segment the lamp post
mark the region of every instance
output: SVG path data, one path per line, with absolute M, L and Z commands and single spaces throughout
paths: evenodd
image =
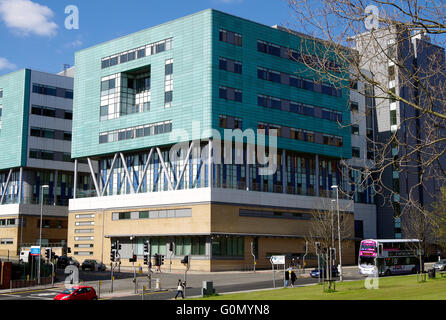
M 332 188 L 336 190 L 336 202 L 337 206 L 338 224 L 338 235 L 339 249 L 339 253 L 340 277 L 340 281 L 343 281 L 342 268 L 342 253 L 341 240 L 340 225 L 340 221 L 339 202 L 339 189 L 337 185 L 333 185 Z
M 332 279 L 332 268 L 334 264 L 334 257 L 332 256 L 332 252 L 333 252 L 332 248 L 334 248 L 334 216 L 333 203 L 336 201 L 333 199 L 330 201 L 331 205 L 331 212 L 330 210 L 331 218 L 331 236 L 332 240 L 331 243 L 331 247 L 329 251 L 330 265 L 330 279 Z
M 39 248 L 40 252 L 38 262 L 38 285 L 40 285 L 40 274 L 41 256 L 42 238 L 42 229 L 43 211 L 43 200 L 44 198 L 43 189 L 49 189 L 49 186 L 47 185 L 42 185 L 40 195 L 41 193 L 41 201 L 40 224 L 40 231 L 39 244 Z
M 331 202 L 331 232 L 332 240 L 331 247 L 334 248 L 334 216 L 333 203 L 337 200 L 332 199 Z

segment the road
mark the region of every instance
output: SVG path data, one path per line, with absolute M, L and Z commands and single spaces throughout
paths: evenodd
M 135 294 L 135 285 L 133 281 L 133 273 L 115 273 L 115 279 L 113 282 L 113 293 L 111 289 L 110 272 L 86 272 L 80 271 L 79 275 L 82 285 L 92 285 L 100 296 L 100 300 L 163 300 L 174 299 L 176 292 L 176 286 L 178 279 L 184 279 L 184 273 L 180 272 L 164 273 L 153 273 L 152 290 L 156 287 L 156 279 L 159 279 L 160 287 L 160 291 L 147 291 L 143 298 L 141 294 L 144 285 L 148 290 L 149 285 L 147 276 L 137 276 L 137 294 Z M 217 293 L 224 293 L 274 288 L 272 273 L 271 269 L 266 271 L 246 272 L 191 273 L 187 275 L 187 282 L 186 295 L 189 297 L 201 295 L 202 281 L 213 281 L 214 287 Z M 4 291 L 0 293 L 0 300 L 51 300 L 59 293 L 65 289 L 63 281 L 66 276 L 61 272 L 57 272 L 58 281 L 55 288 L 27 290 L 26 289 L 20 290 L 19 288 L 16 292 Z M 344 280 L 353 280 L 363 278 L 358 272 L 356 267 L 348 267 L 344 269 Z M 318 279 L 310 278 L 307 274 L 302 277 L 298 278 L 295 285 L 305 285 L 319 282 Z M 283 271 L 279 271 L 274 274 L 276 288 L 283 287 Z

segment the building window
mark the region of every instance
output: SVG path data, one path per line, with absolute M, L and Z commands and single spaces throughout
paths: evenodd
M 357 125 L 352 125 L 352 129 L 350 130 L 352 130 L 352 134 L 355 135 L 359 135 L 359 126 Z
M 171 107 L 172 102 L 173 98 L 173 59 L 169 59 L 165 61 L 165 108 L 167 108 Z
M 87 241 L 94 240 L 94 237 L 90 236 L 78 236 L 73 238 L 75 239 L 73 240 L 78 241 Z
M 356 158 L 360 158 L 360 148 L 354 147 L 352 149 L 352 157 Z
M 92 248 L 95 246 L 92 244 L 75 244 L 74 247 L 77 248 Z
M 124 63 L 139 59 L 166 51 L 173 49 L 173 38 L 167 39 L 149 44 L 142 47 L 136 48 L 123 52 L 119 53 L 115 55 L 104 58 L 101 61 L 101 68 L 104 69 L 115 65 Z
M 393 125 L 397 125 L 397 111 L 395 110 L 391 110 L 390 113 L 390 123 L 393 127 Z
M 175 237 L 175 255 L 181 256 L 184 255 L 197 255 L 202 256 L 206 255 L 206 237 Z
M 86 252 L 80 251 L 76 251 L 75 250 L 74 255 L 79 256 L 93 256 L 93 252 Z
M 86 234 L 90 233 L 94 233 L 94 229 L 75 229 L 75 233 Z
M 391 81 L 395 80 L 395 66 L 393 65 L 391 66 L 389 66 L 388 69 L 388 73 L 389 81 Z
M 359 110 L 359 106 L 357 102 L 350 102 L 350 108 L 352 112 L 358 112 Z
M 397 100 L 395 96 L 396 96 L 396 88 L 394 87 L 389 90 L 391 93 L 390 95 L 389 93 L 389 98 L 391 103 L 396 102 Z
M 242 74 L 242 63 L 238 61 L 230 59 L 220 57 L 219 60 L 219 66 L 220 70 L 222 70 L 235 73 Z
M 75 225 L 78 226 L 88 226 L 96 224 L 93 222 L 95 221 L 85 221 L 81 222 L 75 222 Z
M 265 80 L 290 86 L 302 89 L 316 92 L 337 97 L 342 97 L 342 90 L 325 84 L 315 84 L 312 80 L 306 79 L 302 79 L 298 78 L 293 75 L 285 73 L 267 69 L 262 67 L 258 67 L 257 71 L 257 75 L 259 79 Z
M 242 35 L 240 34 L 229 31 L 222 29 L 220 29 L 219 34 L 219 40 L 223 42 L 229 43 L 238 46 L 242 46 Z
M 220 115 L 219 118 L 219 126 L 220 128 L 229 129 L 238 129 L 242 130 L 243 124 L 242 125 L 243 122 L 241 118 L 238 118 L 224 115 Z
M 212 239 L 212 256 L 223 257 L 244 257 L 244 237 L 216 237 Z
M 0 99 L 3 98 L 3 89 L 0 89 Z
M 243 98 L 243 94 L 241 90 L 227 87 L 221 86 L 219 89 L 219 97 L 222 99 L 234 101 L 238 102 L 242 102 Z
M 32 105 L 31 112 L 32 115 L 47 117 L 54 118 L 69 120 L 72 120 L 72 113 L 71 111 L 67 111 L 63 109 L 54 108 L 43 106 L 36 105 Z
M 76 217 L 74 218 L 79 219 L 93 218 L 96 216 L 93 214 L 79 214 L 74 216 Z
M 0 239 L 0 244 L 5 245 L 12 245 L 14 242 L 12 238 L 2 238 L 4 239 Z
M 46 85 L 38 84 L 34 83 L 32 88 L 32 92 L 38 94 L 64 98 L 72 100 L 73 98 L 73 91 L 69 89 L 55 87 Z

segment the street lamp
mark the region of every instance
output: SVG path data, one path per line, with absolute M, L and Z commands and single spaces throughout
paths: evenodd
M 339 249 L 339 253 L 340 277 L 340 281 L 343 281 L 342 268 L 342 252 L 341 241 L 340 226 L 340 222 L 339 203 L 339 188 L 337 185 L 333 185 L 331 188 L 336 190 L 336 202 L 337 206 L 338 224 L 338 235 Z
M 331 218 L 331 238 L 332 238 L 330 252 L 330 280 L 332 277 L 332 268 L 334 264 L 334 258 L 332 255 L 333 250 L 331 248 L 334 248 L 334 216 L 333 203 L 337 200 L 332 199 L 330 203 L 331 203 L 331 212 L 330 210 Z
M 49 186 L 47 185 L 42 185 L 40 194 L 41 196 L 41 202 L 40 223 L 40 231 L 39 244 L 39 248 L 40 252 L 38 262 L 38 285 L 40 285 L 40 274 L 41 256 L 42 238 L 42 228 L 43 210 L 43 197 L 44 199 L 43 189 L 49 189 Z

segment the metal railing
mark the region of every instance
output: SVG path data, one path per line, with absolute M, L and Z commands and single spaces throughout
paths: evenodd
M 10 280 L 10 289 L 25 288 L 29 288 L 38 286 L 38 279 L 24 279 L 22 280 Z M 49 277 L 42 277 L 40 280 L 40 285 L 43 286 L 52 286 L 53 284 L 53 279 L 50 275 Z

